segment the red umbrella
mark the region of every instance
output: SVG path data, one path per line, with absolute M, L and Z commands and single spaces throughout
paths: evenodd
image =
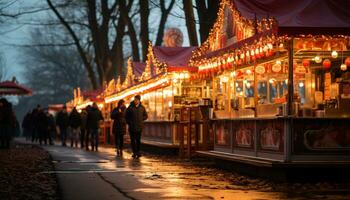
M 14 81 L 3 81 L 5 82 L 0 82 L 0 95 L 30 95 L 32 94 L 32 90 L 23 86 L 20 85 Z

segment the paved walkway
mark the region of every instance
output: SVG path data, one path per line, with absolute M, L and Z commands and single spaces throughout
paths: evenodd
M 99 152 L 84 151 L 79 149 L 57 146 L 43 146 L 51 154 L 55 167 L 55 171 L 46 173 L 56 173 L 57 175 L 62 195 L 64 200 L 87 199 L 111 199 L 115 200 L 134 199 L 140 200 L 153 199 L 257 199 L 279 199 L 280 194 L 274 193 L 267 193 L 243 190 L 227 190 L 224 182 L 216 181 L 211 175 L 204 175 L 191 168 L 172 164 L 155 158 L 142 157 L 139 159 L 132 159 L 130 154 L 124 151 L 124 158 L 115 158 L 113 148 L 99 148 Z

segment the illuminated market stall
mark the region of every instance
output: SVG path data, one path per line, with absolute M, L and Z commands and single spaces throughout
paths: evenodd
M 255 1 L 232 0 L 222 0 L 218 14 L 218 18 L 206 42 L 194 52 L 189 65 L 198 68 L 198 72 L 195 78 L 201 80 L 206 91 L 203 97 L 211 99 L 213 106 L 213 115 L 212 120 L 214 132 L 214 150 L 200 153 L 212 156 L 219 156 L 241 161 L 248 160 L 257 163 L 275 163 L 341 160 L 349 162 L 350 138 L 350 42 L 349 38 L 350 20 L 345 21 L 330 8 L 321 3 L 314 8 L 317 12 L 310 10 L 306 3 L 291 3 L 288 12 L 284 5 L 266 5 L 263 10 Z M 320 17 L 320 13 L 327 13 L 327 20 Z M 310 14 L 299 19 L 302 12 Z M 290 15 L 282 15 L 283 9 Z M 271 17 L 266 16 L 267 12 Z
M 199 83 L 192 79 L 190 74 L 197 71 L 197 67 L 188 67 L 188 62 L 195 47 L 163 47 L 153 46 L 150 44 L 148 50 L 147 60 L 145 64 L 132 62 L 129 58 L 126 77 L 122 84 L 118 83 L 115 89 L 111 89 L 112 92 L 105 95 L 105 101 L 109 108 L 115 107 L 117 103 L 120 99 L 124 99 L 128 105 L 136 94 L 140 94 L 142 98 L 141 100 L 148 113 L 148 118 L 143 133 L 143 142 L 146 143 L 167 146 L 178 146 L 179 143 L 177 122 L 180 118 L 181 106 L 193 102 L 197 102 L 203 88 Z

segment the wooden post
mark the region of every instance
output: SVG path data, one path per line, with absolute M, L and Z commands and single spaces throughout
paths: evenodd
M 257 117 L 257 113 L 258 101 L 258 85 L 257 76 L 256 69 L 256 65 L 254 62 L 254 73 L 253 71 L 254 75 L 254 108 L 255 106 L 254 113 L 254 117 Z
M 294 38 L 292 37 L 288 42 L 288 93 L 287 106 L 287 110 L 288 116 L 292 115 L 292 108 L 294 92 L 294 85 L 293 76 L 294 72 L 293 67 L 293 42 Z

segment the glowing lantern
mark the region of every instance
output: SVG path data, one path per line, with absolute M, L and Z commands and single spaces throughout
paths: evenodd
M 310 65 L 310 61 L 308 59 L 304 59 L 302 62 L 302 65 L 305 67 L 309 67 Z
M 314 59 L 316 63 L 321 63 L 322 62 L 322 58 L 321 57 L 317 55 L 317 57 L 316 55 Z
M 323 62 L 323 66 L 325 70 L 326 68 L 326 70 L 330 68 L 331 66 L 331 61 L 329 59 L 325 59 Z
M 338 55 L 337 51 L 332 51 L 331 54 L 332 58 L 337 58 L 338 56 Z
M 341 64 L 340 68 L 342 71 L 346 71 L 347 69 L 347 65 L 343 64 Z

